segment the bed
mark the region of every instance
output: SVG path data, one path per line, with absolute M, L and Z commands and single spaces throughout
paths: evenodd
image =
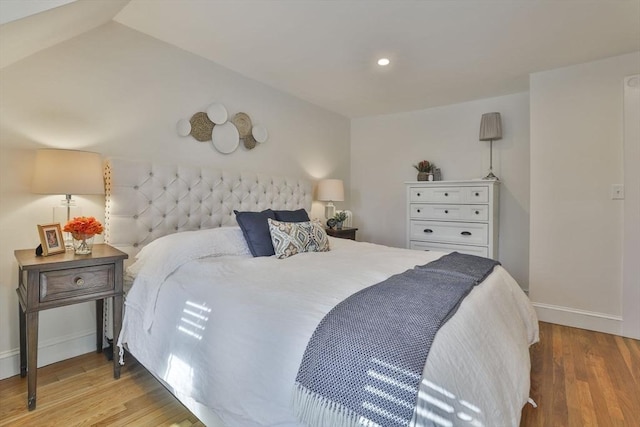
M 128 253 L 133 262 L 128 269 L 133 285 L 126 298 L 125 316 L 119 342 L 199 418 L 209 426 L 302 426 L 293 407 L 295 382 L 305 350 L 316 327 L 329 311 L 353 294 L 416 266 L 440 259 L 444 253 L 416 251 L 328 237 L 330 251 L 301 253 L 282 259 L 252 256 L 233 211 L 310 210 L 312 198 L 311 182 L 246 173 L 232 173 L 203 168 L 114 159 L 106 163 L 106 241 Z M 505 269 L 497 265 L 482 283 L 472 289 L 450 319 L 438 330 L 421 373 L 418 395 L 409 425 L 423 426 L 484 425 L 518 425 L 522 408 L 528 400 L 530 371 L 529 346 L 538 340 L 537 318 L 525 294 Z M 361 420 L 357 425 L 374 425 Z M 333 425 L 326 421 L 315 424 Z

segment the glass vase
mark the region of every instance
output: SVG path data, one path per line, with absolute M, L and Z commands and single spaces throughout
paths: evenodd
M 75 234 L 73 236 L 73 245 L 75 254 L 80 255 L 87 255 L 92 253 L 93 244 L 95 235 Z

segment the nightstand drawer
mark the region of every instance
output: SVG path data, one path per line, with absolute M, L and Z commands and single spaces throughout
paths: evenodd
M 40 303 L 73 297 L 110 291 L 114 290 L 114 264 L 111 264 L 97 266 L 71 269 L 40 272 Z
M 436 204 L 432 205 L 426 204 L 410 204 L 410 212 L 411 218 L 420 219 L 448 220 L 457 221 L 488 221 L 489 216 L 488 212 L 489 208 L 488 205 L 454 205 Z
M 488 224 L 484 223 L 466 223 L 446 222 L 424 221 L 414 221 L 410 221 L 410 240 L 416 240 L 449 243 L 458 243 L 474 245 L 488 245 Z

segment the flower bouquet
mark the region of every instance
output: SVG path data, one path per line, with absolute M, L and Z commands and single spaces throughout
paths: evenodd
M 71 233 L 73 239 L 74 253 L 82 255 L 90 254 L 92 251 L 93 243 L 93 239 L 96 234 L 100 234 L 104 231 L 102 224 L 93 217 L 76 217 L 65 224 L 63 231 Z

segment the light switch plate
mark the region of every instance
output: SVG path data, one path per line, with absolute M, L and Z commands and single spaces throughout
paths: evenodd
M 613 184 L 611 190 L 611 198 L 614 200 L 623 200 L 624 198 L 624 185 L 620 184 Z

